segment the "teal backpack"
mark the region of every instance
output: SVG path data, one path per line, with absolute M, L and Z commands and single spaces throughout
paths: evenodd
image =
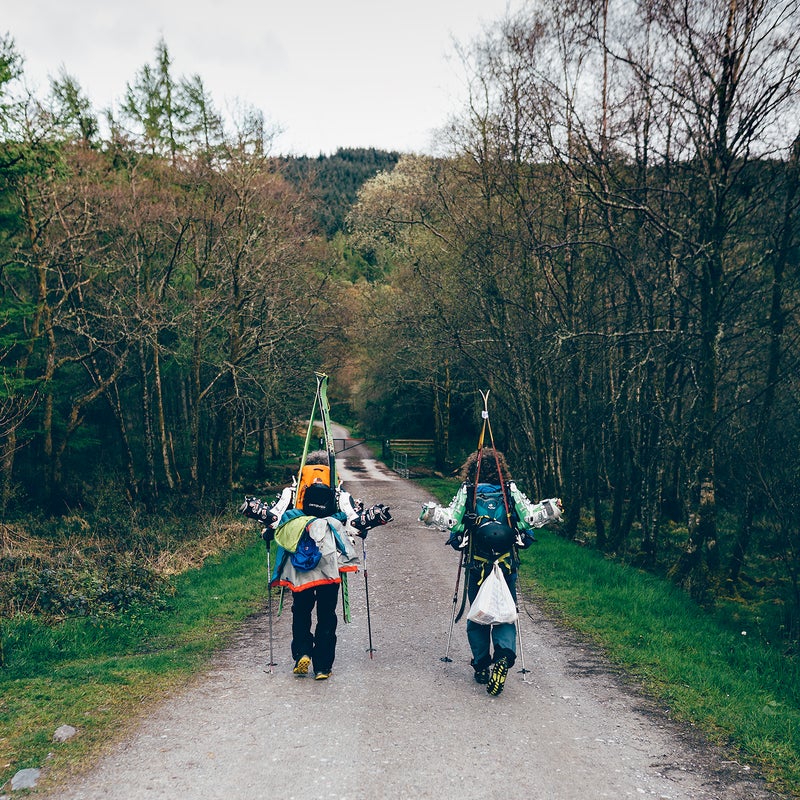
M 475 511 L 476 519 L 471 532 L 475 537 L 476 552 L 493 557 L 499 556 L 511 551 L 514 546 L 516 538 L 514 515 L 509 518 L 504 501 L 502 490 L 500 486 L 491 484 L 478 484 L 475 490 Z
M 508 518 L 502 492 L 501 487 L 493 484 L 478 484 L 475 491 L 475 513 L 479 524 L 483 520 L 493 520 L 505 524 L 509 524 Z

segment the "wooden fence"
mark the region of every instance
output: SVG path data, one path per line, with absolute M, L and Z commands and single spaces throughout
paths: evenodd
M 390 453 L 403 453 L 412 457 L 418 457 L 431 456 L 434 451 L 434 441 L 431 439 L 387 439 L 388 449 Z
M 434 451 L 434 442 L 430 439 L 402 439 L 396 438 L 383 441 L 383 456 L 386 463 L 391 455 L 392 469 L 397 472 L 403 477 L 408 478 L 410 474 L 408 463 L 408 458 L 431 457 Z

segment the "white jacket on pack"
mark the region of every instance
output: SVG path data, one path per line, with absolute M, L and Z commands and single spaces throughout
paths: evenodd
M 271 580 L 271 585 L 289 588 L 293 593 L 315 586 L 341 582 L 341 573 L 357 572 L 359 567 L 359 558 L 353 541 L 346 531 L 344 523 L 335 517 L 318 518 L 300 515 L 284 521 L 279 525 L 294 525 L 305 527 L 321 551 L 321 557 L 317 566 L 309 570 L 299 570 L 294 567 L 287 551 L 280 547 L 276 559 L 275 567 Z

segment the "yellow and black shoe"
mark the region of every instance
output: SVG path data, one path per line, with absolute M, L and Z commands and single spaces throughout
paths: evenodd
M 485 685 L 489 682 L 491 674 L 489 666 L 481 668 L 476 668 L 474 671 L 474 677 L 475 681 L 479 684 Z
M 302 655 L 297 661 L 293 670 L 294 675 L 304 676 L 308 674 L 309 667 L 311 663 L 311 657 L 307 655 Z
M 330 669 L 325 671 L 319 671 L 315 673 L 315 680 L 325 680 L 329 678 L 332 672 Z
M 501 657 L 493 664 L 487 687 L 487 693 L 492 696 L 498 696 L 503 690 L 509 667 L 506 657 Z

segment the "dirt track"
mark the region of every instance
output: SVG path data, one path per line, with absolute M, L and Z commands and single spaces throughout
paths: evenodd
M 366 540 L 374 657 L 369 657 L 363 574 L 351 578 L 352 624 L 341 624 L 333 677 L 325 683 L 293 676 L 289 648 L 291 613 L 273 619 L 275 668 L 268 673 L 268 618 L 265 612 L 246 623 L 233 647 L 220 654 L 212 667 L 142 721 L 130 738 L 115 747 L 87 775 L 50 797 L 54 800 L 150 800 L 161 798 L 192 800 L 323 800 L 409 799 L 588 800 L 652 797 L 673 800 L 764 800 L 775 797 L 747 770 L 703 743 L 695 733 L 674 724 L 588 648 L 550 622 L 529 602 L 522 604 L 521 629 L 526 674 L 510 673 L 504 693 L 493 699 L 473 681 L 463 619 L 455 627 L 450 648 L 451 663 L 444 663 L 458 556 L 444 545 L 444 536 L 416 522 L 425 492 L 373 462 L 362 462 L 359 448 L 341 454 L 346 488 L 369 503 L 381 501 L 391 506 L 395 522 L 372 532 Z

